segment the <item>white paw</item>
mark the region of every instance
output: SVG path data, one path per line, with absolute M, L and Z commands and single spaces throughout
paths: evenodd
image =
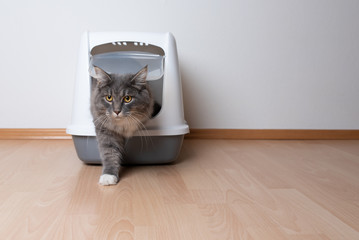
M 101 175 L 101 176 L 99 180 L 99 184 L 102 185 L 113 185 L 117 184 L 118 180 L 116 176 L 108 174 L 105 174 Z

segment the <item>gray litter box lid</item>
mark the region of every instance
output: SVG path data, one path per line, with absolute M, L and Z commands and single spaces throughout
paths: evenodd
M 147 80 L 149 81 L 158 79 L 162 77 L 164 72 L 164 56 L 159 55 L 157 54 L 131 51 L 131 52 L 118 51 L 116 52 L 110 52 L 98 54 L 90 57 L 90 66 L 95 66 L 100 67 L 104 70 L 109 73 L 116 73 L 120 74 L 135 73 L 139 71 L 143 67 L 148 64 L 148 73 Z

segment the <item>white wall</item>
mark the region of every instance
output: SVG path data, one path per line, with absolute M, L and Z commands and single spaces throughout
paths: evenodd
M 0 128 L 64 128 L 70 122 L 74 80 L 80 36 L 83 31 L 171 31 L 177 40 L 182 76 L 186 119 L 192 128 L 245 128 L 340 129 L 359 129 L 359 0 L 296 0 L 144 0 L 130 1 L 67 0 L 59 1 L 39 0 L 0 1 L 0 64 L 1 74 L 0 97 Z

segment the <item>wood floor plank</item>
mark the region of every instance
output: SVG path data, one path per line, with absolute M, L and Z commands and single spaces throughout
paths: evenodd
M 136 173 L 133 177 L 133 183 L 134 189 L 133 193 L 134 217 L 134 222 L 136 226 L 140 226 L 142 229 L 146 229 L 146 233 L 150 235 L 148 239 L 154 239 L 156 231 L 155 230 L 156 223 L 162 220 L 163 216 L 165 216 L 165 212 L 163 206 L 165 206 L 165 200 L 162 195 L 160 190 L 161 185 L 158 184 L 156 167 L 137 167 L 132 170 Z
M 39 198 L 34 201 L 28 201 L 32 204 L 27 208 L 28 212 L 23 212 L 21 218 L 15 218 L 14 220 L 18 226 L 24 226 L 21 228 L 17 228 L 13 235 L 12 239 L 23 239 L 25 235 L 29 239 L 55 239 L 56 235 L 55 235 L 57 227 L 61 222 L 62 218 L 65 216 L 66 208 L 62 208 L 68 204 L 70 200 L 68 193 L 72 188 L 72 184 L 73 178 L 69 177 L 67 178 L 55 178 L 51 183 L 46 190 L 38 193 Z M 35 197 L 37 194 L 31 194 Z
M 209 232 L 209 239 L 248 239 L 248 235 L 246 229 L 242 226 L 240 221 L 237 217 L 226 204 L 199 204 L 198 206 L 200 214 L 205 224 L 205 230 Z
M 358 156 L 359 156 L 359 150 L 358 145 L 359 141 L 358 140 L 346 141 L 342 141 L 335 140 L 331 141 L 319 141 L 322 143 L 333 148 L 338 149 L 345 152 Z
M 281 205 L 286 206 L 286 210 L 278 215 L 271 211 L 267 213 L 274 217 L 278 221 L 278 225 L 285 227 L 289 235 L 296 235 L 297 233 L 304 234 L 323 234 L 327 237 L 335 239 L 359 239 L 359 233 L 329 211 L 306 196 L 298 191 L 293 189 L 285 189 L 283 190 L 272 190 L 277 199 L 280 199 Z M 291 227 L 288 223 L 292 223 L 296 222 L 296 228 Z M 292 215 L 293 221 L 288 221 L 288 216 Z
M 126 167 L 121 172 L 121 179 L 118 185 L 109 187 L 100 186 L 97 182 L 101 172 L 101 166 L 84 165 L 77 157 L 72 141 L 66 140 L 0 140 L 0 235 L 0 239 L 145 239 L 153 240 L 182 239 L 206 240 L 229 239 L 287 239 L 291 240 L 306 239 L 359 239 L 359 141 L 279 141 L 257 140 L 213 140 L 185 139 L 178 162 L 169 165 Z

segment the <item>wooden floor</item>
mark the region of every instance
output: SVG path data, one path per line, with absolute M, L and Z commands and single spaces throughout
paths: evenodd
M 0 239 L 137 239 L 141 240 L 154 239 L 172 240 L 183 239 L 205 240 L 248 239 L 273 240 L 288 239 L 292 240 L 311 239 L 359 239 L 359 141 L 261 141 L 229 140 L 185 140 L 182 152 L 176 164 L 163 166 L 146 166 L 127 168 L 122 172 L 122 178 L 118 186 L 104 187 L 97 184 L 101 171 L 101 166 L 86 166 L 77 158 L 72 142 L 68 140 L 2 140 L 0 146 Z

